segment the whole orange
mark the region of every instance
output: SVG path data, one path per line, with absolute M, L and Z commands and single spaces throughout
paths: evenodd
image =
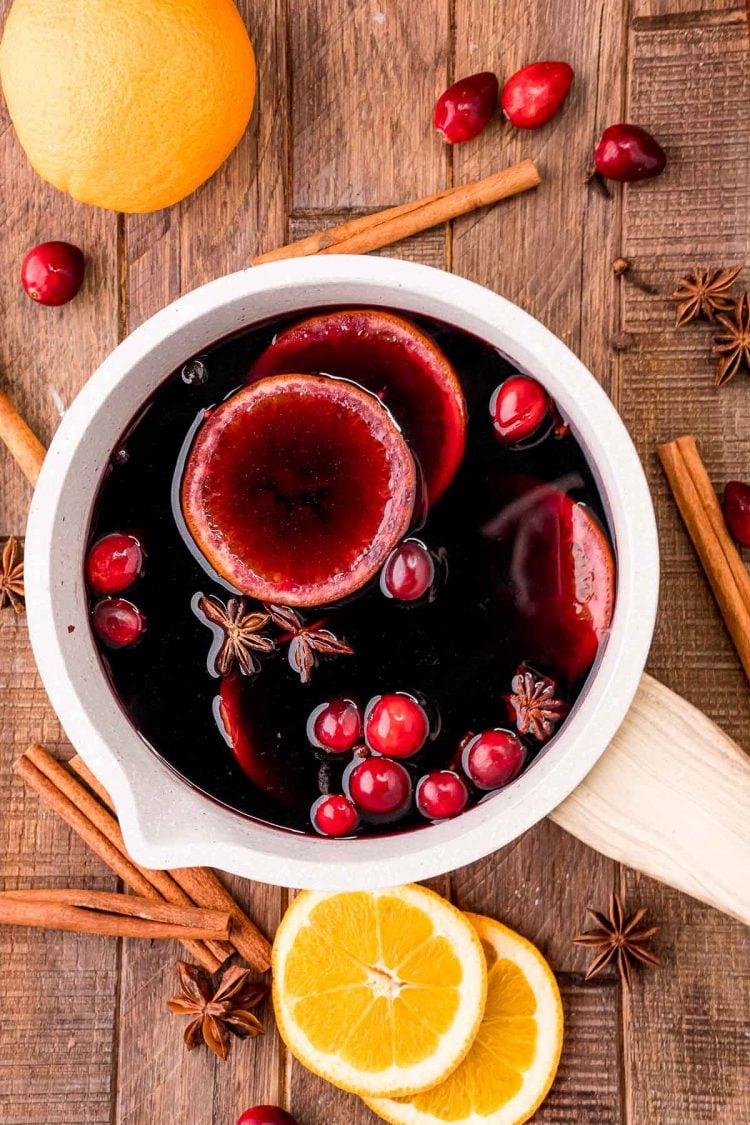
M 193 191 L 217 170 L 240 140 L 252 113 L 256 83 L 254 52 L 246 28 L 232 0 L 14 0 L 0 47 L 0 77 L 15 130 L 34 168 L 45 179 L 80 201 L 123 212 L 147 212 L 170 206 Z

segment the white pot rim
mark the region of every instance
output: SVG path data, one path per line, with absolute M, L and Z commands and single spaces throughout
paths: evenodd
M 49 696 L 73 745 L 112 795 L 130 854 L 142 865 L 155 868 L 208 865 L 272 884 L 322 889 L 373 888 L 428 878 L 481 858 L 518 836 L 558 805 L 585 777 L 620 726 L 635 693 L 651 643 L 658 595 L 658 546 L 651 498 L 636 451 L 615 408 L 590 373 L 559 339 L 514 304 L 478 285 L 436 269 L 394 259 L 330 255 L 272 263 L 218 279 L 182 297 L 139 327 L 106 358 L 67 411 L 47 455 L 32 503 L 27 533 L 26 574 L 29 629 L 37 664 Z M 267 317 L 321 305 L 379 305 L 431 316 L 470 331 L 503 351 L 518 367 L 536 375 L 553 395 L 586 451 L 607 507 L 618 553 L 618 595 L 610 636 L 598 667 L 560 735 L 516 783 L 456 819 L 398 835 L 339 841 L 302 836 L 264 826 L 219 806 L 183 782 L 146 747 L 117 703 L 101 667 L 88 625 L 82 561 L 92 503 L 113 447 L 142 402 L 181 363 L 226 335 Z

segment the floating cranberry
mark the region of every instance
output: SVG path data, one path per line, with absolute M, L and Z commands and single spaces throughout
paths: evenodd
M 549 61 L 530 64 L 515 72 L 506 82 L 502 90 L 501 102 L 504 113 L 513 124 L 522 128 L 537 128 L 548 122 L 560 109 L 567 97 L 574 77 L 574 70 L 565 62 Z
M 86 577 L 91 590 L 101 594 L 110 594 L 122 591 L 131 585 L 141 574 L 143 566 L 143 551 L 137 538 L 131 534 L 111 533 L 98 540 L 90 550 L 86 560 Z
M 395 693 L 375 697 L 368 706 L 365 717 L 365 739 L 370 749 L 387 757 L 404 758 L 412 756 L 422 748 L 429 734 L 429 720 L 422 706 L 411 696 L 405 693 Z
M 482 732 L 474 737 L 464 749 L 462 763 L 464 771 L 474 784 L 482 790 L 490 790 L 504 787 L 517 776 L 523 766 L 525 759 L 525 748 L 516 734 L 507 730 L 495 729 Z
M 409 804 L 411 796 L 411 777 L 403 765 L 385 758 L 367 758 L 354 766 L 346 779 L 351 798 L 364 813 L 380 817 L 395 817 L 405 811 Z
M 750 485 L 739 481 L 729 481 L 726 486 L 723 499 L 723 509 L 726 522 L 730 532 L 737 542 L 744 547 L 750 547 Z
M 355 832 L 359 823 L 359 816 L 353 803 L 347 796 L 333 794 L 320 797 L 313 805 L 311 811 L 311 820 L 313 825 L 320 834 L 331 837 L 338 837 L 349 836 Z
M 381 573 L 381 590 L 389 597 L 402 601 L 415 601 L 425 596 L 431 588 L 435 579 L 435 566 L 432 556 L 424 544 L 417 540 L 409 539 L 401 543 L 389 556 Z
M 433 125 L 446 142 L 451 144 L 468 141 L 480 135 L 497 109 L 499 86 L 497 78 L 492 72 L 481 72 L 457 81 L 442 94 L 436 103 L 433 116 Z
M 63 241 L 51 241 L 40 244 L 27 253 L 22 265 L 21 276 L 23 287 L 28 296 L 39 303 L 49 306 L 60 306 L 72 300 L 78 292 L 84 279 L 85 267 L 84 256 L 78 247 Z
M 297 1121 L 286 1111 L 278 1107 L 267 1105 L 261 1105 L 246 1110 L 238 1120 L 237 1125 L 297 1125 Z
M 356 703 L 349 699 L 340 698 L 331 700 L 319 706 L 312 713 L 308 721 L 308 736 L 311 742 L 333 753 L 344 753 L 352 750 L 361 737 L 362 723 L 360 712 Z
M 437 820 L 453 817 L 462 812 L 468 802 L 469 792 L 465 782 L 456 772 L 446 769 L 431 772 L 420 779 L 416 788 L 416 804 L 420 813 L 428 819 Z
M 94 629 L 101 640 L 110 648 L 117 649 L 132 646 L 140 639 L 145 629 L 145 618 L 139 609 L 129 601 L 121 598 L 107 598 L 95 603 L 92 616 Z
M 595 166 L 599 174 L 614 181 L 633 182 L 650 178 L 658 175 L 664 170 L 667 160 L 666 153 L 653 136 L 643 129 L 632 124 L 622 123 L 610 126 L 604 131 L 595 148 Z
M 534 379 L 526 375 L 518 374 L 510 377 L 495 390 L 490 401 L 490 412 L 497 437 L 505 444 L 515 444 L 533 436 L 545 422 L 551 419 L 551 401 L 545 389 Z

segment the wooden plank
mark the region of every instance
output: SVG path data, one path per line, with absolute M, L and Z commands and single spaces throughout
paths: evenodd
M 318 209 L 333 210 L 397 204 L 446 187 L 446 155 L 431 125 L 433 104 L 447 84 L 449 43 L 449 0 L 420 0 L 418 9 L 405 7 L 399 0 L 329 0 L 323 5 L 294 0 L 288 10 L 293 116 L 292 205 L 295 210 Z
M 237 149 L 213 178 L 192 196 L 167 212 L 125 218 L 127 317 L 128 332 L 176 297 L 215 277 L 245 267 L 252 256 L 287 241 L 283 177 L 286 166 L 287 97 L 283 6 L 279 0 L 269 6 L 258 0 L 244 0 L 239 6 L 256 48 L 260 84 L 253 121 Z M 234 1120 L 248 1104 L 279 1101 L 280 1051 L 269 1004 L 261 1017 L 270 1030 L 263 1041 L 234 1041 L 228 1062 L 222 1064 L 205 1048 L 188 1056 L 182 1042 L 183 1023 L 166 1010 L 166 1000 L 178 990 L 175 967 L 181 951 L 175 943 L 144 944 L 131 941 L 123 943 L 119 1025 L 120 1044 L 115 1119 L 121 1125 L 181 1125 L 188 1120 L 194 1125 Z M 274 934 L 286 894 L 278 888 L 227 878 L 228 883 L 267 933 Z
M 750 1085 L 746 1082 L 750 1060 L 747 1017 L 750 1006 L 750 941 L 747 928 L 721 914 L 641 875 L 624 871 L 624 897 L 631 907 L 647 906 L 649 922 L 663 927 L 654 947 L 665 962 L 663 968 L 636 973 L 632 994 L 624 998 L 628 1034 L 625 1048 L 628 1119 L 634 1123 L 657 1122 L 661 1125 L 682 1125 L 686 1122 L 708 1122 L 727 1125 L 750 1120 Z
M 18 928 L 1 928 L 0 933 L 0 964 L 4 981 L 0 994 L 0 1119 L 6 1125 L 48 1125 L 51 1120 L 100 1125 L 110 1122 L 110 1081 L 114 1047 L 113 1020 L 118 962 L 115 940 Z M 55 751 L 65 750 L 64 737 L 41 686 L 27 638 L 25 619 L 8 610 L 0 611 L 0 887 L 4 889 L 74 885 L 94 889 L 116 890 L 116 880 L 85 845 L 12 774 L 11 765 L 32 739 L 41 738 Z
M 651 296 L 625 283 L 623 290 L 623 329 L 632 345 L 622 356 L 625 373 L 621 409 L 647 469 L 656 506 L 662 553 L 661 607 L 649 666 L 652 673 L 707 713 L 743 745 L 750 722 L 750 699 L 742 672 L 653 452 L 656 443 L 692 431 L 718 492 L 729 478 L 746 476 L 750 428 L 743 375 L 722 389 L 715 388 L 710 326 L 701 323 L 674 330 L 674 304 L 667 296 L 693 263 L 709 265 L 747 261 L 750 256 L 750 127 L 744 109 L 750 96 L 750 58 L 746 30 L 736 27 L 635 33 L 631 116 L 659 134 L 672 158 L 664 177 L 626 191 L 622 253 L 657 294 Z M 744 271 L 744 285 L 750 284 L 750 272 Z M 710 70 L 710 84 L 701 77 Z
M 633 20 L 663 20 L 666 26 L 667 22 L 699 23 L 709 19 L 713 22 L 740 22 L 745 13 L 744 7 L 736 0 L 633 0 L 631 13 Z
M 608 345 L 617 325 L 610 261 L 616 256 L 619 204 L 588 188 L 584 182 L 593 140 L 602 123 L 619 117 L 624 44 L 618 5 L 604 5 L 600 20 L 591 20 L 590 5 L 580 0 L 566 6 L 566 20 L 557 18 L 555 5 L 539 0 L 530 6 L 520 0 L 504 3 L 500 19 L 496 8 L 477 0 L 456 0 L 456 75 L 492 68 L 505 77 L 529 60 L 554 57 L 568 60 L 577 73 L 570 100 L 558 118 L 540 131 L 517 131 L 498 118 L 474 143 L 453 149 L 455 182 L 487 174 L 492 168 L 527 156 L 539 161 L 544 179 L 538 190 L 487 213 L 455 222 L 452 266 L 455 272 L 484 284 L 523 306 L 559 334 L 586 362 L 611 393 L 616 389 L 616 357 Z M 453 876 L 458 904 L 482 913 L 498 914 L 539 944 L 557 971 L 580 972 L 586 960 L 569 939 L 580 928 L 587 902 L 607 900 L 615 877 L 615 866 L 550 824 L 544 822 L 504 850 Z
M 48 443 L 60 420 L 59 408 L 66 408 L 81 385 L 117 342 L 117 308 L 118 262 L 117 217 L 113 214 L 80 205 L 41 180 L 26 159 L 11 126 L 4 100 L 0 98 L 0 191 L 3 201 L 3 235 L 0 241 L 0 269 L 5 282 L 0 290 L 0 383 L 43 442 Z M 87 275 L 83 288 L 74 301 L 61 308 L 44 308 L 26 297 L 20 283 L 20 268 L 26 252 L 41 241 L 63 239 L 79 245 L 87 257 Z M 32 490 L 4 448 L 0 445 L 0 534 L 23 534 Z M 4 24 L 11 0 L 0 0 L 0 24 Z

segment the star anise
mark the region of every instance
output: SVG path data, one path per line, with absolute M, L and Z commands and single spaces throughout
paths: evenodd
M 185 1043 L 189 1051 L 204 1043 L 222 1059 L 227 1057 L 230 1043 L 229 1032 L 239 1038 L 255 1037 L 265 1033 L 261 1022 L 248 1010 L 259 1004 L 267 994 L 267 987 L 252 980 L 250 972 L 237 966 L 230 967 L 223 975 L 216 990 L 208 974 L 200 967 L 180 961 L 178 967 L 180 982 L 180 993 L 167 1002 L 172 1013 L 191 1017 L 184 1033 Z
M 645 946 L 658 931 L 658 927 L 638 928 L 647 910 L 643 908 L 629 916 L 625 916 L 620 898 L 617 894 L 611 894 L 609 917 L 591 909 L 587 911 L 597 924 L 597 928 L 577 935 L 573 939 L 573 943 L 591 947 L 599 951 L 586 974 L 586 980 L 595 976 L 614 959 L 624 985 L 629 988 L 631 984 L 631 967 L 636 961 L 657 966 L 661 964 L 660 959 Z
M 222 676 L 227 675 L 237 666 L 244 675 L 251 675 L 261 668 L 253 653 L 270 653 L 276 648 L 272 639 L 261 634 L 270 619 L 270 614 L 248 611 L 246 600 L 240 597 L 230 597 L 225 607 L 215 596 L 202 595 L 197 602 L 198 608 L 205 618 L 224 634 L 214 661 L 215 671 Z
M 722 314 L 717 317 L 718 322 L 727 330 L 716 338 L 713 353 L 719 357 L 716 379 L 717 386 L 721 386 L 728 382 L 743 368 L 750 374 L 750 291 L 745 291 L 734 304 L 734 320 Z
M 19 544 L 17 539 L 10 537 L 5 544 L 0 562 L 0 609 L 11 605 L 17 614 L 23 613 L 25 606 L 24 563 L 22 559 Z
M 676 318 L 676 327 L 684 326 L 694 318 L 715 319 L 715 314 L 732 311 L 735 303 L 730 291 L 742 268 L 742 264 L 722 269 L 694 267 L 688 275 L 682 279 L 671 296 L 679 301 Z
M 556 686 L 552 680 L 536 675 L 529 671 L 523 671 L 512 678 L 511 685 L 511 694 L 504 697 L 509 713 L 521 735 L 531 734 L 542 743 L 551 737 L 557 724 L 567 715 L 569 708 L 565 701 L 556 697 Z
M 264 606 L 277 627 L 282 630 L 281 643 L 289 643 L 288 657 L 290 665 L 300 676 L 301 681 L 304 685 L 310 681 L 313 670 L 318 664 L 321 655 L 353 655 L 353 649 L 343 641 L 339 640 L 325 625 L 324 619 L 310 625 L 305 624 L 299 614 L 287 607 L 271 605 Z

